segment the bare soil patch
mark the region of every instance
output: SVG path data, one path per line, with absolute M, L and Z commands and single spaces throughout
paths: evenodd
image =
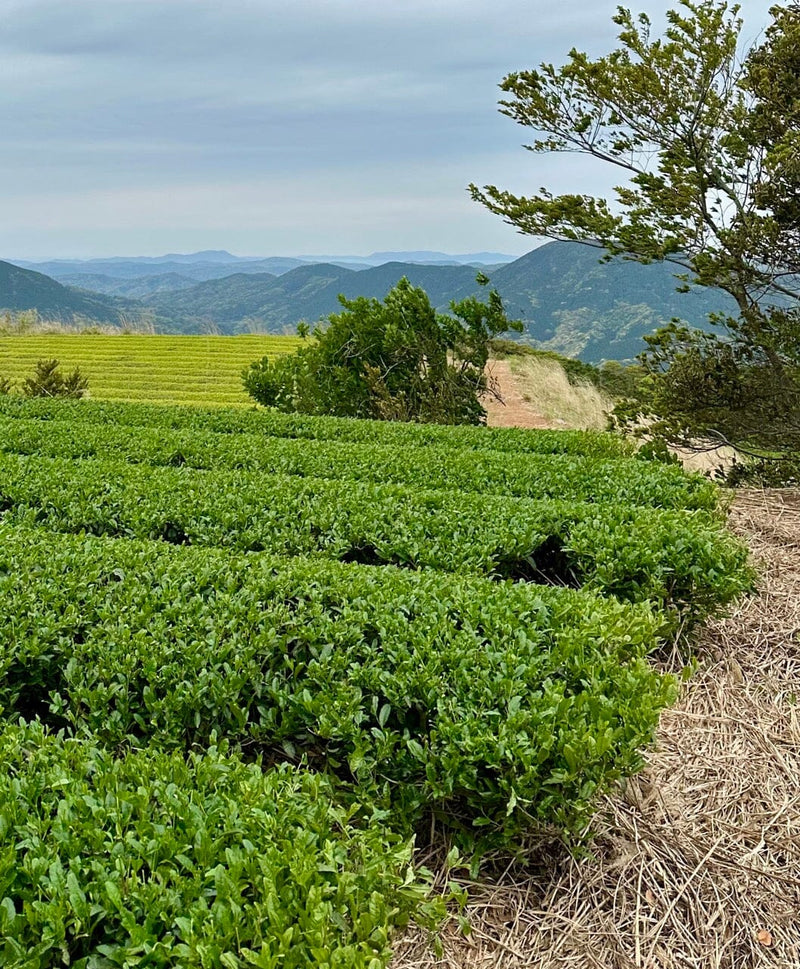
M 487 374 L 500 395 L 500 400 L 490 396 L 481 401 L 487 412 L 487 424 L 491 427 L 517 427 L 531 429 L 547 429 L 559 426 L 547 420 L 544 416 L 537 412 L 534 406 L 524 398 L 507 360 L 491 360 L 487 368 Z
M 796 969 L 800 964 L 800 491 L 740 491 L 731 511 L 731 527 L 749 542 L 761 573 L 758 593 L 704 631 L 697 652 L 699 667 L 683 688 L 678 705 L 663 715 L 655 749 L 649 753 L 645 770 L 600 804 L 594 827 L 598 833 L 591 856 L 577 860 L 551 846 L 538 846 L 526 860 L 490 881 L 469 885 L 471 934 L 464 937 L 454 922 L 443 933 L 444 956 L 437 960 L 423 931 L 411 930 L 397 944 L 393 969 L 470 969 L 526 967 L 592 969 Z M 680 672 L 681 659 L 675 655 L 663 661 L 663 666 Z

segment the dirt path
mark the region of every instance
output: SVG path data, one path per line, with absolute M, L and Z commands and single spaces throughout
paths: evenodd
M 487 424 L 491 427 L 517 427 L 531 429 L 546 429 L 556 426 L 536 412 L 535 408 L 522 396 L 507 360 L 491 360 L 487 368 L 489 379 L 496 384 L 501 400 L 488 397 L 482 401 L 487 413 Z
M 800 491 L 739 492 L 731 514 L 731 527 L 748 541 L 761 568 L 759 593 L 741 604 L 731 617 L 709 625 L 698 648 L 699 665 L 675 707 L 663 715 L 655 749 L 648 755 L 646 768 L 619 793 L 605 799 L 597 817 L 593 856 L 578 861 L 553 849 L 532 851 L 528 864 L 504 872 L 496 881 L 471 886 L 467 912 L 474 929 L 466 938 L 452 925 L 444 933 L 444 958 L 437 961 L 421 932 L 411 932 L 398 943 L 393 969 L 599 969 L 797 969 L 800 965 Z M 663 664 L 679 672 L 681 662 L 675 657 Z

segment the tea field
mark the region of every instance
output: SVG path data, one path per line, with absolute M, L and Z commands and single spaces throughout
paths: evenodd
M 241 336 L 66 333 L 43 333 L 0 335 L 0 374 L 18 383 L 31 374 L 39 359 L 58 359 L 63 370 L 71 371 L 77 366 L 89 381 L 89 395 L 95 399 L 183 404 L 244 405 L 251 403 L 241 385 L 241 371 L 253 361 L 265 356 L 273 357 L 294 351 L 300 344 L 298 337 L 250 335 Z
M 648 653 L 726 606 L 752 583 L 744 547 L 726 531 L 717 489 L 705 479 L 634 457 L 625 441 L 600 433 L 445 427 L 289 416 L 245 409 L 153 406 L 145 403 L 0 399 L 0 931 L 0 965 L 29 969 L 60 966 L 385 967 L 395 930 L 412 919 L 433 925 L 442 913 L 413 857 L 413 844 L 437 824 L 468 859 L 513 849 L 542 825 L 578 837 L 600 792 L 639 769 L 661 712 L 676 696 L 675 682 L 648 662 Z

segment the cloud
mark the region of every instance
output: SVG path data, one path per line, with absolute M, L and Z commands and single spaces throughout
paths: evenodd
M 216 247 L 212 234 L 227 231 L 227 245 L 249 240 L 241 226 L 250 211 L 230 199 L 263 198 L 252 186 L 262 186 L 303 208 L 304 250 L 335 249 L 331 237 L 315 237 L 314 207 L 336 206 L 339 224 L 345 223 L 362 186 L 420 221 L 415 247 L 443 248 L 453 220 L 471 235 L 470 247 L 481 248 L 487 220 L 468 217 L 462 188 L 470 180 L 506 183 L 534 165 L 532 157 L 518 148 L 526 133 L 496 112 L 497 85 L 505 73 L 546 60 L 561 61 L 572 45 L 600 54 L 614 41 L 613 2 L 587 6 L 578 0 L 413 0 L 397 5 L 367 0 L 91 0 L 0 0 L 0 121 L 3 133 L 0 249 L 10 253 L 20 234 L 49 254 L 71 220 L 81 237 L 118 253 L 141 240 L 121 217 L 117 243 L 96 225 L 126 211 L 151 213 L 159 224 L 171 220 L 175 232 Z M 398 247 L 385 203 L 380 205 L 373 223 L 360 214 L 361 250 Z M 328 202 L 327 186 L 340 181 L 353 189 Z M 515 233 L 497 220 L 498 232 L 519 246 Z M 154 231 L 149 252 L 167 248 Z M 74 200 L 85 200 L 84 214 Z

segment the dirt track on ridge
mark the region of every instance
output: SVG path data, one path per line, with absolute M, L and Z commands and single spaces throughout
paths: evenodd
M 501 401 L 490 396 L 481 401 L 487 412 L 487 424 L 491 427 L 516 427 L 532 429 L 545 429 L 557 426 L 536 412 L 535 408 L 523 397 L 512 374 L 509 362 L 505 360 L 490 360 L 487 369 L 487 374 L 499 393 Z

